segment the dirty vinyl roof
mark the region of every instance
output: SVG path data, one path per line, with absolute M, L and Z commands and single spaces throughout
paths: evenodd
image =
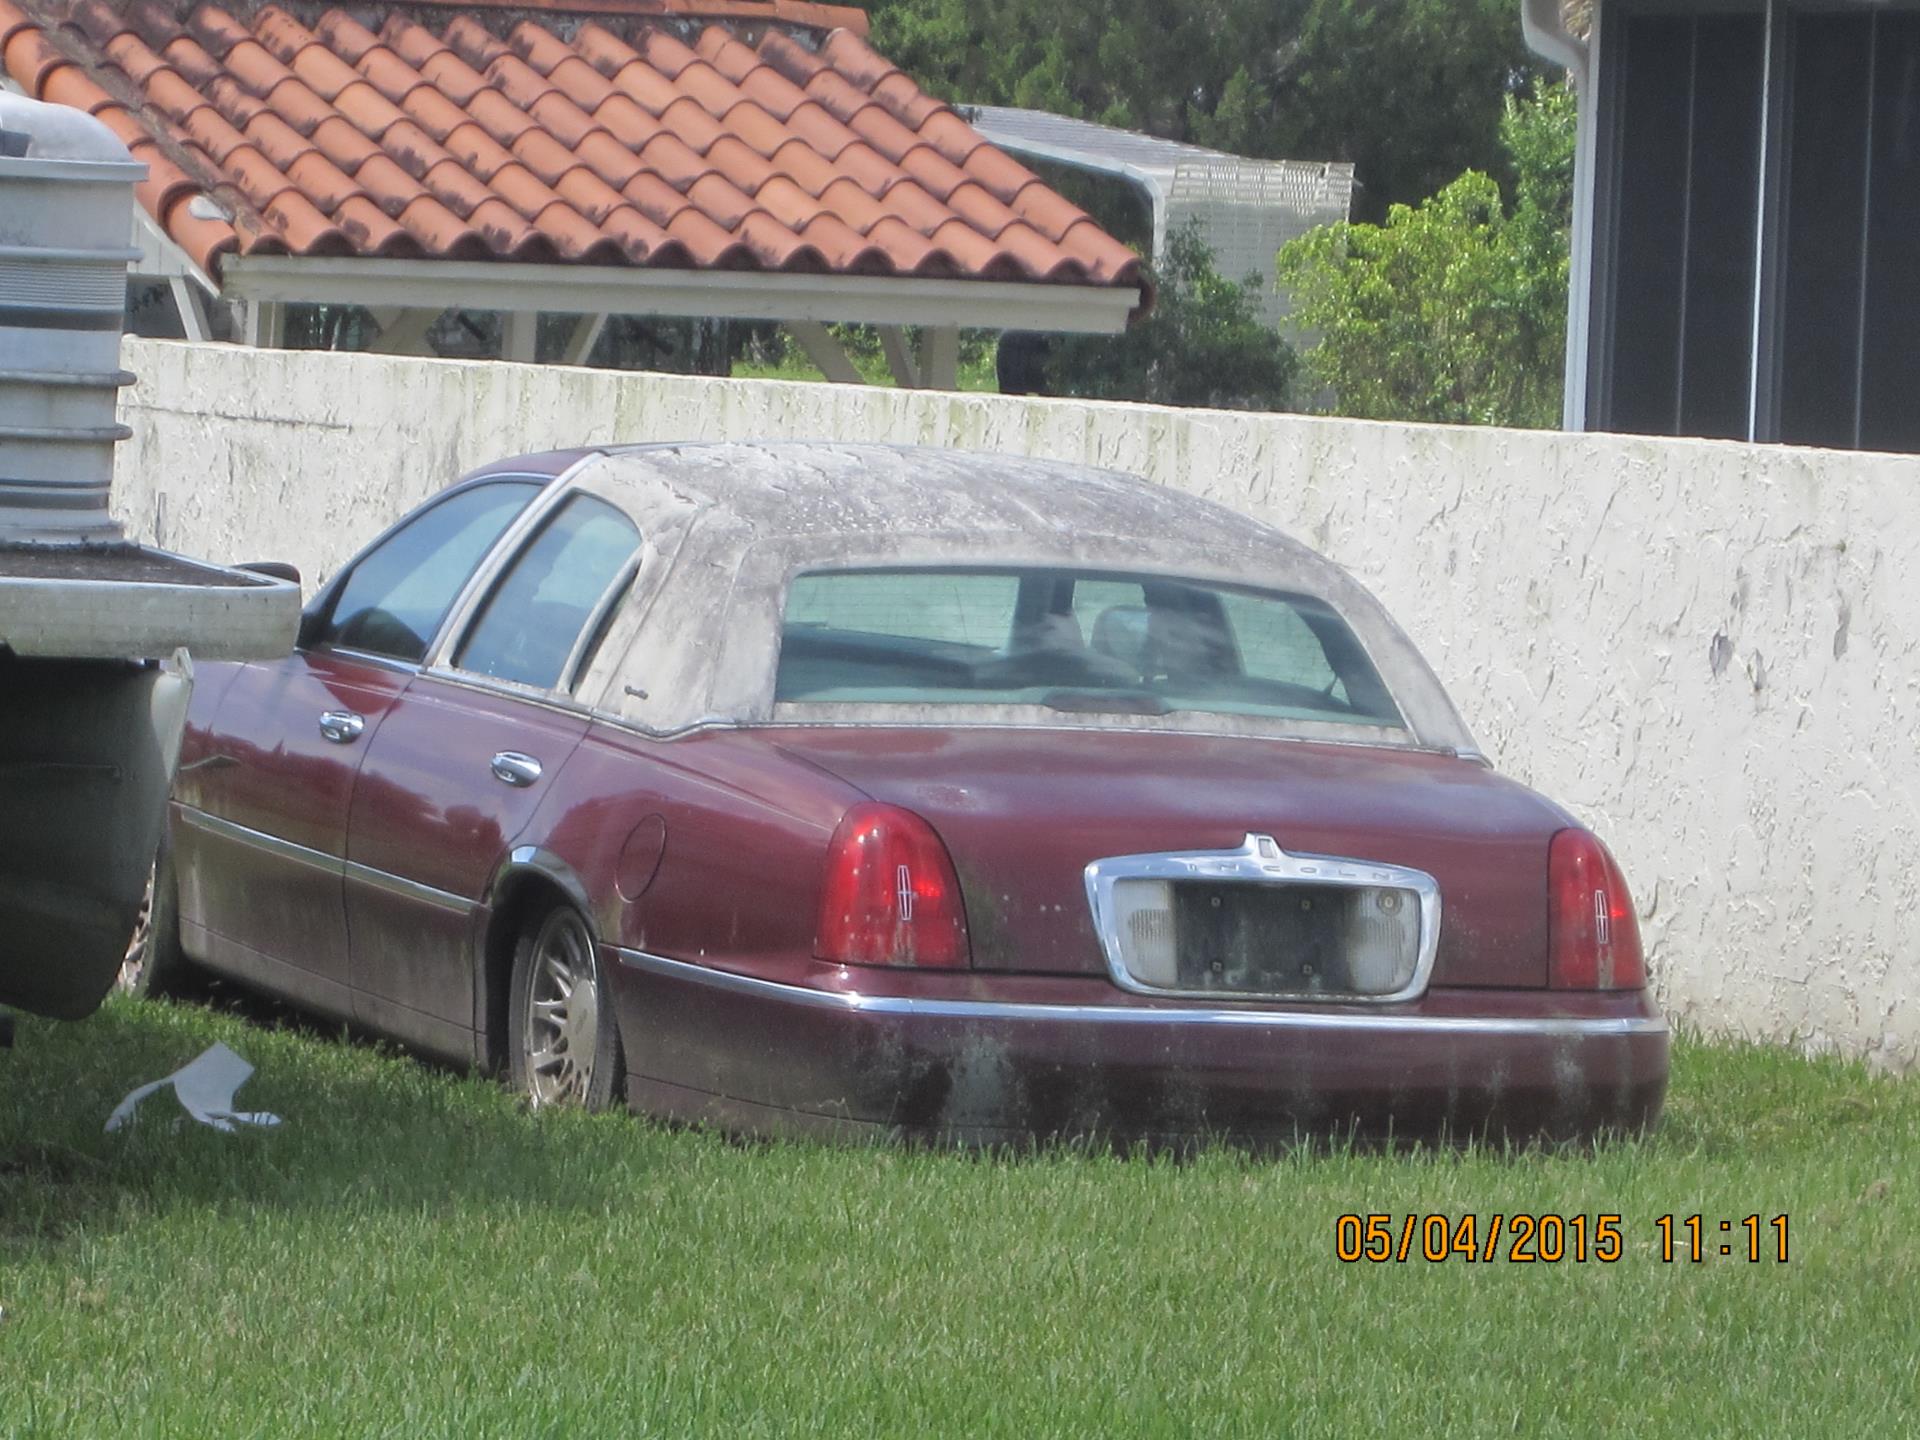
M 94 113 L 151 169 L 137 196 L 150 216 L 195 264 L 215 279 L 227 255 L 359 256 L 986 280 L 1143 288 L 1139 257 L 870 47 L 861 11 L 785 0 L 620 0 L 355 6 L 0 0 L 0 62 L 27 94 Z

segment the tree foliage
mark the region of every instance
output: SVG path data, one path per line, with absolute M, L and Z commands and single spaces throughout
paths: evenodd
M 1111 0 L 1099 5 L 1061 5 L 1052 0 L 868 0 L 876 46 L 935 93 L 954 101 L 1029 106 L 1258 157 L 1353 161 L 1362 187 L 1357 213 L 1377 219 L 1391 202 L 1417 200 L 1469 167 L 1498 173 L 1501 97 L 1536 67 L 1525 49 L 1513 0 Z
M 1489 175 L 1470 170 L 1417 207 L 1394 205 L 1382 226 L 1360 223 L 1325 227 L 1288 244 L 1279 254 L 1280 282 L 1293 293 L 1295 323 L 1322 338 L 1303 358 L 1311 379 L 1335 392 L 1337 413 L 1361 418 L 1554 427 L 1561 414 L 1576 102 L 1569 88 L 1544 83 L 1533 98 L 1508 98 L 1500 133 L 1516 177 L 1511 207 Z
M 1070 336 L 1054 341 L 1045 362 L 1045 393 L 1185 406 L 1270 410 L 1288 409 L 1298 360 L 1294 351 L 1262 317 L 1255 298 L 1256 276 L 1243 285 L 1221 276 L 1196 224 L 1171 234 L 1168 257 L 1154 277 L 1158 295 L 1153 310 L 1118 336 Z

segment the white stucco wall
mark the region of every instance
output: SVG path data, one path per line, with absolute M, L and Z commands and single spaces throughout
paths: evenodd
M 474 464 L 517 451 L 616 439 L 833 437 L 959 445 L 1115 465 L 1218 500 L 1281 526 L 1339 560 L 1375 591 L 1424 648 L 1497 765 L 1579 812 L 1613 846 L 1633 883 L 1661 997 L 1671 1014 L 1695 1026 L 1846 1050 L 1901 1069 L 1920 1063 L 1920 867 L 1914 862 L 1920 801 L 1920 459 L 1698 442 L 1403 426 L 1058 401 L 127 342 L 125 363 L 141 377 L 123 404 L 135 437 L 120 447 L 115 508 L 138 537 L 217 560 L 290 559 L 317 582 L 391 517 Z

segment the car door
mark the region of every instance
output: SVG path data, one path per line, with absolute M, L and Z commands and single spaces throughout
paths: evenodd
M 303 624 L 299 647 L 285 660 L 245 664 L 220 692 L 216 710 L 191 724 L 174 841 L 183 935 L 188 950 L 210 964 L 339 1015 L 352 1014 L 343 876 L 351 801 L 366 749 L 403 693 L 434 635 L 484 555 L 538 491 L 538 482 L 517 478 L 460 486 L 405 519 L 359 556 L 318 598 Z
M 587 728 L 588 716 L 568 695 L 616 599 L 632 577 L 641 537 L 633 522 L 606 500 L 573 493 L 540 518 L 470 612 L 442 659 L 413 678 L 374 736 L 351 808 L 346 869 L 346 901 L 356 1014 L 373 1026 L 444 1054 L 467 1056 L 484 1024 L 484 997 L 479 991 L 480 907 L 492 879 Z

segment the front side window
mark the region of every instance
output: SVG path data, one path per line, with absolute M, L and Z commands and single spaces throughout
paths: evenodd
M 506 569 L 467 635 L 454 664 L 463 670 L 542 689 L 557 688 L 563 681 L 567 661 L 607 593 L 640 548 L 641 538 L 632 521 L 615 507 L 591 496 L 577 494 L 557 511 Z
M 337 592 L 328 621 L 316 642 L 417 663 L 462 590 L 490 548 L 541 488 L 537 482 L 516 480 L 479 484 L 449 496 L 411 518 L 357 561 Z
M 1397 727 L 1404 723 L 1384 684 L 1348 625 L 1325 603 L 1308 596 L 1246 589 L 1193 580 L 1059 569 L 903 570 L 813 573 L 796 577 L 788 591 L 774 698 L 781 703 L 1030 704 L 1077 712 L 1158 715 L 1184 711 Z

